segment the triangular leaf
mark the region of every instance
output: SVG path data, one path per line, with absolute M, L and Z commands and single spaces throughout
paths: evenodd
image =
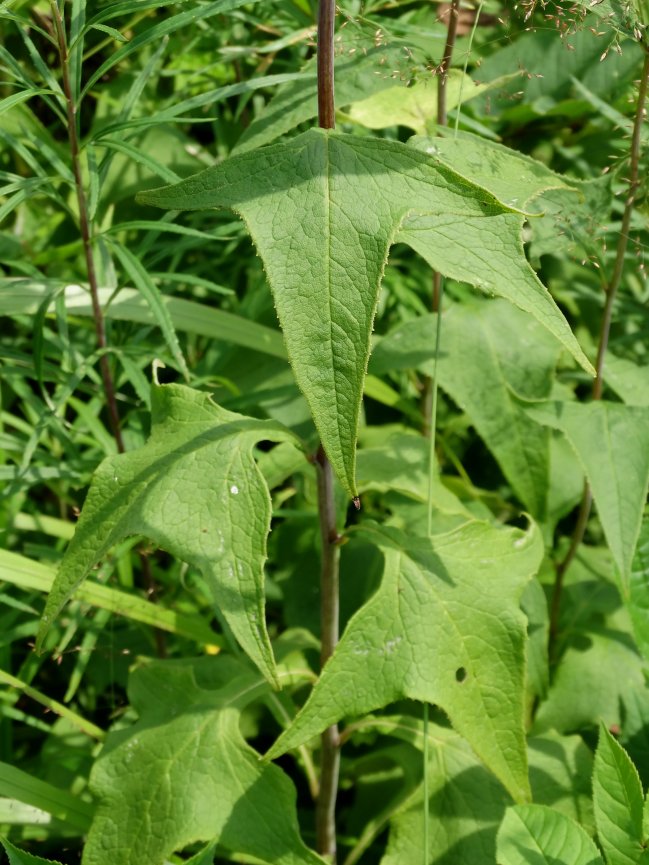
M 570 818 L 544 805 L 519 805 L 508 809 L 498 834 L 497 843 L 497 865 L 604 865 L 594 843 L 581 826 Z
M 384 575 L 380 589 L 351 619 L 341 641 L 301 712 L 267 754 L 272 758 L 303 743 L 342 717 L 366 713 L 404 697 L 437 704 L 447 712 L 454 726 L 518 801 L 529 795 L 523 725 L 525 660 L 525 619 L 517 604 L 526 581 L 536 572 L 543 553 L 538 530 L 497 529 L 486 523 L 472 522 L 446 534 L 428 538 L 413 538 L 395 531 L 374 529 L 370 536 L 385 552 Z
M 602 724 L 595 759 L 593 779 L 593 797 L 598 837 L 609 865 L 635 865 L 640 859 L 644 851 L 643 838 L 643 792 L 637 770 L 622 747 Z
M 140 865 L 165 862 L 173 852 L 199 841 L 214 841 L 230 851 L 247 854 L 274 865 L 322 865 L 323 860 L 305 846 L 300 838 L 295 809 L 295 789 L 279 767 L 266 765 L 244 740 L 239 729 L 241 708 L 269 689 L 260 678 L 228 658 L 156 662 L 132 674 L 128 690 L 141 718 L 133 727 L 111 734 L 91 773 L 90 786 L 99 802 L 84 852 L 82 865 Z
M 554 402 L 528 410 L 535 420 L 562 431 L 571 443 L 587 476 L 606 538 L 620 575 L 622 596 L 627 599 L 629 591 L 629 574 L 638 537 L 649 484 L 649 408 L 598 401 L 590 403 Z
M 96 472 L 74 536 L 60 566 L 44 612 L 38 639 L 39 647 L 50 624 L 96 562 L 121 538 L 141 534 L 202 571 L 213 593 L 215 601 L 244 650 L 267 677 L 274 678 L 274 661 L 265 626 L 263 568 L 266 557 L 266 539 L 270 525 L 271 505 L 268 490 L 251 452 L 259 440 L 281 441 L 293 437 L 277 423 L 252 419 L 224 410 L 213 402 L 210 396 L 179 385 L 152 386 L 152 434 L 142 449 L 105 459 Z
M 237 156 L 179 184 L 139 195 L 142 202 L 176 210 L 228 207 L 241 214 L 264 261 L 296 378 L 308 401 L 327 455 L 349 495 L 356 496 L 355 446 L 371 329 L 383 270 L 396 231 L 409 213 L 429 214 L 442 225 L 489 222 L 508 211 L 490 193 L 410 147 L 395 142 L 342 135 L 315 128 L 284 144 Z M 501 274 L 494 291 L 518 298 L 520 292 L 533 293 L 526 306 L 571 349 L 586 368 L 590 367 L 566 323 L 541 283 L 508 286 L 507 274 Z M 523 249 L 515 234 L 508 233 L 502 241 L 500 220 L 489 231 L 491 244 L 504 249 L 518 262 Z M 427 225 L 425 245 L 429 243 L 431 227 Z M 483 278 L 474 275 L 468 280 L 475 284 Z M 523 256 L 517 267 L 528 268 Z M 437 268 L 445 273 L 446 258 Z

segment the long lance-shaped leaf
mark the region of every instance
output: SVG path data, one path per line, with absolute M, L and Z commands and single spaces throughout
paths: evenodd
M 230 207 L 244 218 L 266 268 L 295 376 L 308 401 L 325 450 L 341 482 L 351 496 L 356 496 L 355 449 L 364 377 L 369 353 L 369 340 L 384 266 L 397 230 L 410 213 L 433 214 L 434 218 L 486 222 L 511 210 L 490 193 L 411 147 L 385 140 L 359 138 L 314 128 L 287 143 L 236 156 L 179 184 L 140 194 L 141 202 L 176 210 Z M 568 326 L 541 283 L 519 289 L 533 293 L 528 307 L 554 333 L 587 369 L 591 369 Z M 517 260 L 523 255 L 519 240 L 510 250 Z M 508 292 L 507 285 L 498 283 L 492 290 Z M 493 231 L 483 253 L 488 258 Z M 473 282 L 482 282 L 479 272 Z
M 529 797 L 524 726 L 525 637 L 526 621 L 518 605 L 525 583 L 537 571 L 544 551 L 538 530 L 497 529 L 486 523 L 471 522 L 449 533 L 431 538 L 415 538 L 393 531 L 374 529 L 371 538 L 385 550 L 385 569 L 380 589 L 355 615 L 301 712 L 266 755 L 271 759 L 302 744 L 341 718 L 365 714 L 405 697 L 437 704 L 446 711 L 455 729 L 468 740 L 475 752 L 503 783 L 516 801 Z
M 62 562 L 45 607 L 36 645 L 40 648 L 50 624 L 93 567 L 115 543 L 127 536 L 143 535 L 186 562 L 200 569 L 211 587 L 215 601 L 244 650 L 269 680 L 275 681 L 275 665 L 265 625 L 263 567 L 266 557 L 266 539 L 270 526 L 271 504 L 267 486 L 251 452 L 259 440 L 279 441 L 293 437 L 277 423 L 251 419 L 222 409 L 208 395 L 180 385 L 152 386 L 152 434 L 144 448 L 105 459 L 96 472 L 74 536 Z

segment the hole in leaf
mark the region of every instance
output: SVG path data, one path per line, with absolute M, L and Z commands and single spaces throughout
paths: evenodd
M 467 677 L 467 670 L 463 667 L 459 667 L 456 671 L 455 676 L 457 683 L 461 683 L 465 681 Z

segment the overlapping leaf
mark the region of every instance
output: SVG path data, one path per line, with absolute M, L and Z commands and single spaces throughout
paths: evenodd
M 502 214 L 508 210 L 493 195 L 415 149 L 387 140 L 364 139 L 313 129 L 284 145 L 277 145 L 235 157 L 177 185 L 141 194 L 141 201 L 174 210 L 229 207 L 243 216 L 265 264 L 296 378 L 309 403 L 326 452 L 347 492 L 356 496 L 354 455 L 363 384 L 369 351 L 369 340 L 383 268 L 396 231 L 409 213 L 432 214 L 424 227 L 408 220 L 408 233 L 401 238 L 426 254 L 440 271 L 484 286 L 515 301 L 538 318 L 587 369 L 591 369 L 563 317 L 540 282 L 532 280 L 516 231 L 503 232 Z
M 486 444 L 494 455 L 519 498 L 536 518 L 544 519 L 549 488 L 549 433 L 529 418 L 521 406 L 522 401 L 549 395 L 560 346 L 538 323 L 509 304 L 497 300 L 455 305 L 444 315 L 441 350 L 437 368 L 439 384 L 467 414 Z M 378 373 L 414 365 L 432 375 L 433 369 L 432 357 L 435 347 L 431 336 L 435 331 L 434 316 L 421 316 L 392 332 L 379 343 L 370 362 L 370 370 Z
M 497 829 L 511 800 L 502 786 L 480 763 L 465 741 L 453 731 L 430 723 L 429 728 L 429 843 L 428 862 L 444 865 L 475 865 L 479 862 L 491 863 L 495 861 Z M 592 809 L 590 792 L 593 758 L 579 736 L 548 735 L 527 740 L 532 792 L 535 801 L 552 807 L 586 824 Z M 391 829 L 386 853 L 380 865 L 409 865 L 420 860 L 424 842 L 422 814 L 423 785 L 419 785 L 390 821 Z M 376 726 L 383 732 L 404 738 L 413 719 L 377 719 Z M 414 744 L 421 748 L 422 736 Z
M 370 535 L 385 552 L 385 567 L 381 587 L 351 620 L 340 643 L 299 715 L 274 745 L 267 756 L 274 757 L 301 744 L 343 717 L 366 713 L 404 697 L 438 704 L 446 711 L 457 730 L 518 801 L 529 795 L 523 725 L 525 658 L 525 621 L 518 604 L 523 587 L 540 563 L 543 548 L 537 530 L 497 529 L 486 523 L 471 522 L 451 532 L 428 539 L 408 536 L 395 531 L 374 529 Z
M 270 520 L 270 495 L 252 455 L 253 446 L 261 440 L 281 441 L 291 435 L 276 423 L 255 420 L 223 410 L 208 395 L 180 385 L 152 386 L 152 434 L 146 445 L 139 450 L 108 458 L 98 467 L 73 539 L 60 566 L 46 606 L 39 635 L 39 646 L 50 623 L 96 563 L 118 540 L 131 535 L 144 535 L 175 555 L 200 569 L 208 582 L 217 604 L 242 647 L 267 677 L 274 678 L 274 662 L 265 626 L 264 610 L 263 571 Z
M 247 745 L 239 729 L 241 709 L 267 688 L 261 679 L 229 658 L 157 663 L 132 675 L 128 691 L 141 719 L 133 726 L 110 735 L 103 752 L 94 765 L 89 784 L 99 802 L 83 855 L 82 865 L 159 865 L 174 852 L 198 841 L 218 842 L 219 846 L 276 865 L 322 865 L 323 860 L 305 846 L 300 837 L 295 810 L 295 789 L 280 768 L 262 763 L 254 750 Z

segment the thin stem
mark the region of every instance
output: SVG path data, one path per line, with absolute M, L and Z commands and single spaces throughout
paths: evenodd
M 321 445 L 316 456 L 318 501 L 321 541 L 321 653 L 320 660 L 322 669 L 333 653 L 339 638 L 339 564 L 340 550 L 336 521 L 333 471 Z M 340 759 L 340 744 L 337 724 L 324 731 L 321 738 L 321 761 L 320 784 L 316 807 L 317 852 L 335 862 L 336 855 L 336 832 L 335 815 Z
M 339 568 L 340 550 L 337 531 L 333 471 L 321 445 L 316 456 L 317 473 L 318 506 L 321 540 L 321 669 L 332 655 L 339 639 Z M 336 834 L 336 806 L 340 761 L 340 743 L 337 725 L 332 725 L 321 735 L 321 759 L 319 791 L 316 803 L 316 850 L 332 863 L 336 862 L 337 845 Z M 335 0 L 320 0 L 318 18 L 317 63 L 318 98 L 318 116 L 320 129 L 333 129 L 335 125 L 334 52 Z
M 318 21 L 317 58 L 318 101 L 318 118 L 320 128 L 331 129 L 335 127 L 334 69 L 334 36 L 335 14 L 335 0 L 320 0 Z
M 469 38 L 469 49 L 466 54 L 462 78 L 460 82 L 460 86 L 458 100 L 458 104 L 455 117 L 454 128 L 454 137 L 456 138 L 458 133 L 461 114 L 463 91 L 471 52 L 471 48 L 479 22 L 485 0 L 480 0 L 475 16 Z
M 642 125 L 644 120 L 645 104 L 649 87 L 649 50 L 645 49 L 645 53 L 636 108 L 630 151 L 630 165 L 627 195 L 618 240 L 614 265 L 610 280 L 605 288 L 606 296 L 600 330 L 596 363 L 596 375 L 593 383 L 592 394 L 593 400 L 601 400 L 603 391 L 605 358 L 608 346 L 612 321 L 613 305 L 622 279 L 629 238 L 629 233 L 633 211 L 640 182 L 639 175 Z M 552 651 L 557 636 L 564 576 L 574 558 L 583 539 L 592 505 L 592 493 L 586 481 L 575 526 L 568 551 L 563 560 L 557 564 L 550 614 L 550 627 L 549 644 Z
M 423 865 L 428 865 L 428 858 L 430 845 L 429 838 L 429 799 L 430 795 L 429 786 L 428 768 L 429 756 L 429 744 L 428 740 L 429 726 L 429 707 L 427 702 L 424 703 L 423 720 L 423 761 L 424 765 L 423 782 L 423 797 L 424 801 L 423 822 Z
M 443 56 L 438 71 L 438 96 L 437 119 L 438 124 L 442 126 L 447 126 L 446 95 L 448 73 L 455 44 L 460 4 L 461 0 L 452 0 L 449 11 L 449 19 L 447 31 L 447 37 Z
M 65 95 L 69 144 L 79 213 L 79 224 L 91 297 L 97 344 L 100 349 L 105 350 L 107 346 L 104 318 L 99 299 L 99 289 L 92 243 L 92 229 L 88 211 L 81 165 L 78 126 L 78 107 L 72 90 L 69 64 L 70 58 L 64 24 L 56 0 L 50 0 L 62 75 L 63 90 Z M 116 399 L 114 385 L 107 353 L 103 351 L 99 360 L 100 371 L 105 392 L 111 430 L 120 453 L 125 451 Z
M 50 2 L 62 76 L 63 89 L 65 94 L 69 145 L 78 206 L 79 224 L 90 291 L 97 345 L 103 350 L 98 361 L 106 399 L 110 427 L 119 453 L 125 453 L 125 447 L 115 393 L 115 389 L 108 356 L 106 351 L 107 343 L 104 317 L 99 298 L 99 287 L 94 255 L 91 224 L 83 180 L 81 163 L 78 126 L 78 106 L 72 88 L 70 76 L 70 57 L 64 23 L 56 0 Z M 146 590 L 149 597 L 153 598 L 156 588 L 149 560 L 143 552 L 138 551 Z M 166 656 L 166 638 L 162 631 L 154 628 L 154 637 L 159 658 Z

